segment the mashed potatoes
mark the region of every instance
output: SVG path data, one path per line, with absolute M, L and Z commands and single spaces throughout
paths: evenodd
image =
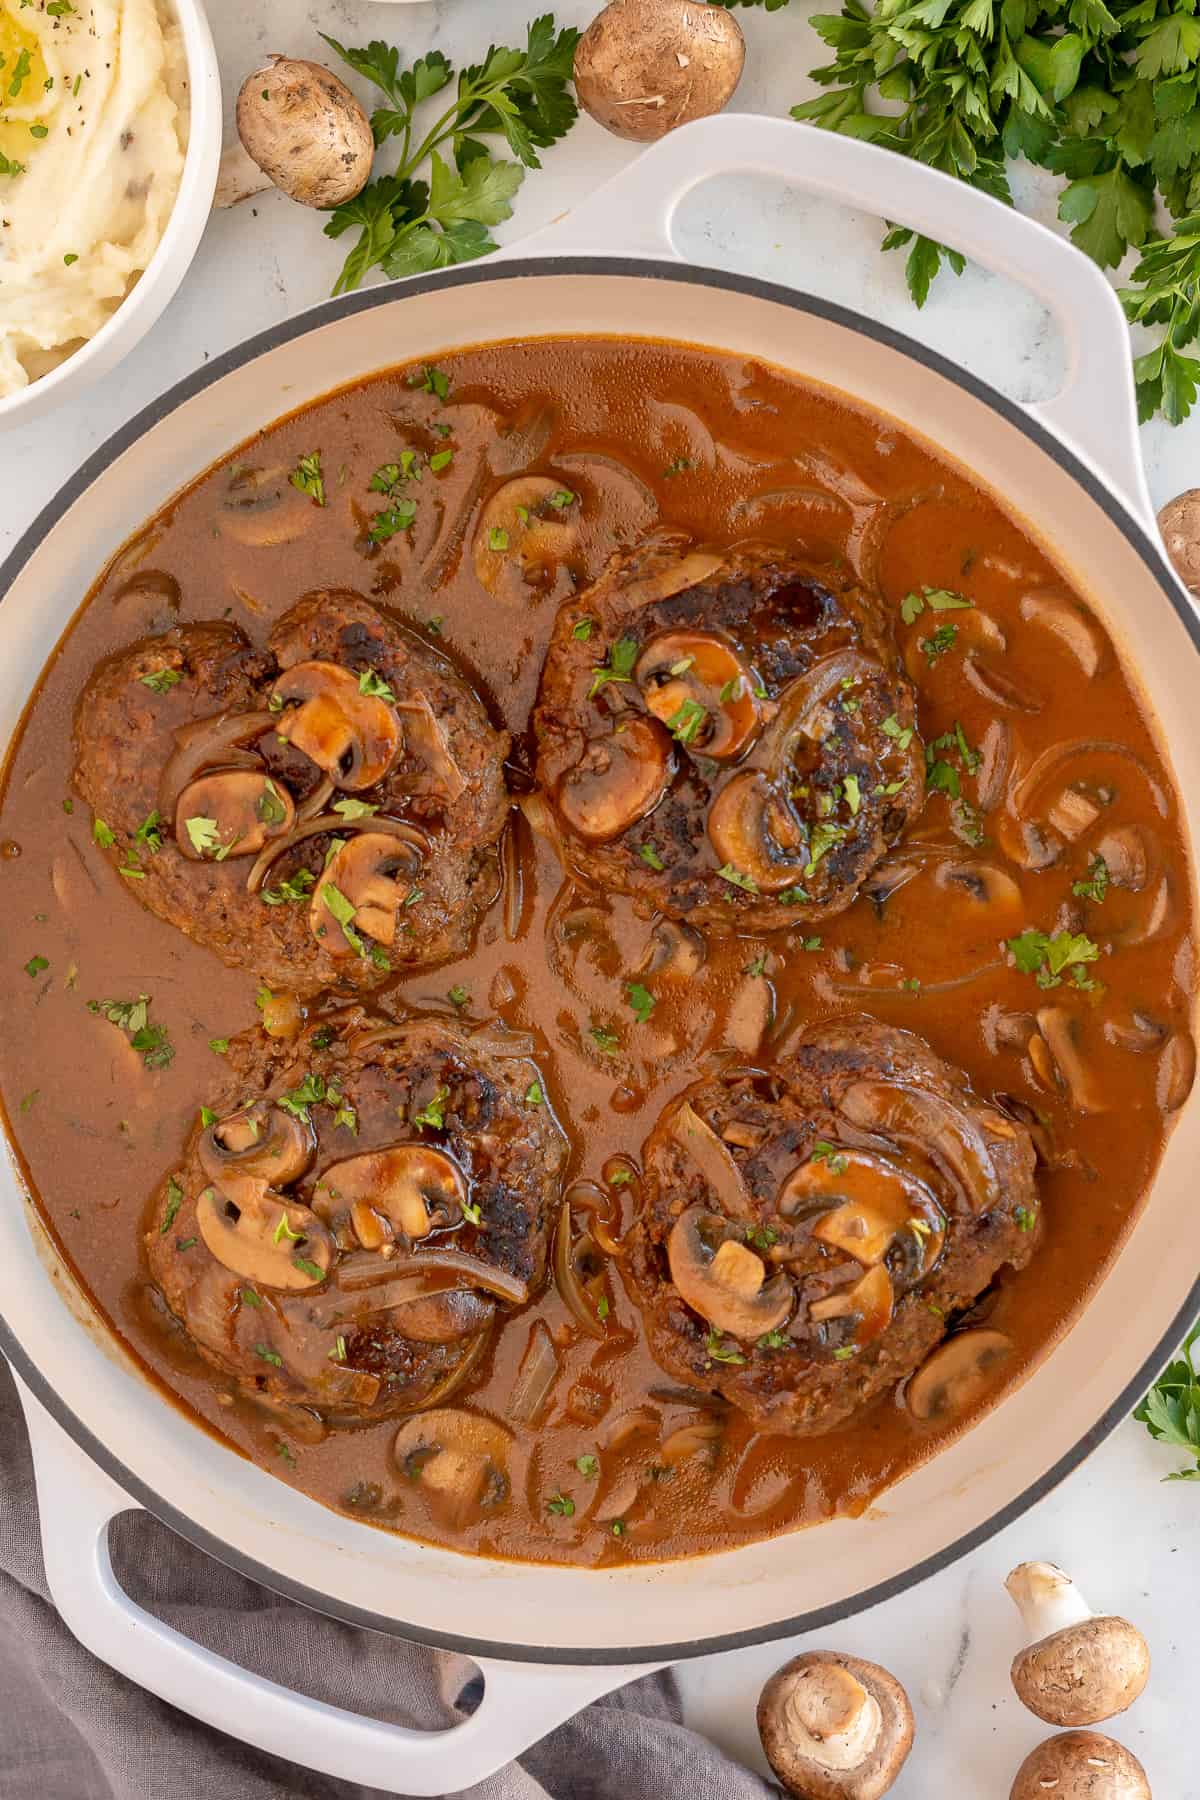
M 177 28 L 153 0 L 0 0 L 0 396 L 11 394 L 47 372 L 99 331 L 146 267 L 163 235 L 181 181 L 187 125 L 185 72 Z

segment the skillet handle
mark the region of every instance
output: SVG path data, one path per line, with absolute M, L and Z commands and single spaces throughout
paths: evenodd
M 915 229 L 1033 291 L 1054 315 L 1067 346 L 1067 371 L 1063 387 L 1054 400 L 1025 409 L 1093 466 L 1102 478 L 1153 531 L 1154 516 L 1140 456 L 1128 329 L 1115 293 L 1096 265 L 1063 238 L 1008 206 L 931 167 L 855 139 L 775 117 L 727 113 L 680 127 L 651 147 L 557 222 L 505 248 L 503 256 L 615 254 L 679 258 L 671 230 L 678 207 L 693 188 L 716 175 L 737 172 L 767 173 L 797 188 Z
M 595 1699 L 656 1667 L 541 1665 L 475 1658 L 486 1683 L 483 1700 L 467 1721 L 446 1731 L 425 1731 L 379 1722 L 301 1695 L 254 1674 L 196 1644 L 135 1604 L 117 1583 L 107 1546 L 108 1526 L 121 1513 L 136 1509 L 136 1503 L 85 1456 L 17 1377 L 33 1454 L 47 1582 L 55 1605 L 66 1626 L 86 1649 L 127 1678 L 193 1717 L 263 1751 L 363 1787 L 415 1796 L 439 1796 L 474 1787 Z

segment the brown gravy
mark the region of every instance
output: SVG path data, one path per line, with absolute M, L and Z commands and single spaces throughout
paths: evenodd
M 993 804 L 974 825 L 938 790 L 889 862 L 911 864 L 912 876 L 877 904 L 867 894 L 811 935 L 710 939 L 707 962 L 679 1007 L 639 1024 L 624 1000 L 624 981 L 644 956 L 652 924 L 627 900 L 566 892 L 554 855 L 517 820 L 507 893 L 485 919 L 474 954 L 400 983 L 408 1008 L 455 1013 L 448 991 L 466 989 L 465 1012 L 539 1034 L 539 1059 L 572 1147 L 568 1178 L 600 1177 L 614 1156 L 634 1159 L 663 1105 L 730 1042 L 755 1056 L 815 1016 L 858 1009 L 921 1033 L 986 1095 L 1006 1094 L 1034 1109 L 1054 1150 L 1039 1178 L 1045 1237 L 1031 1267 L 988 1293 L 983 1313 L 1016 1347 L 1003 1375 L 1010 1384 L 1068 1328 L 1118 1248 L 1154 1172 L 1187 1057 L 1194 977 L 1189 867 L 1178 800 L 1144 700 L 1099 623 L 1077 600 L 1063 571 L 992 498 L 914 437 L 776 369 L 691 347 L 645 342 L 553 340 L 490 346 L 443 357 L 451 480 L 416 484 L 414 527 L 370 550 L 364 531 L 385 502 L 368 490 L 373 471 L 400 455 L 412 389 L 402 368 L 328 397 L 247 442 L 159 513 L 104 571 L 47 670 L 9 759 L 0 820 L 0 879 L 10 947 L 0 971 L 0 1077 L 11 1131 L 46 1222 L 106 1318 L 161 1386 L 228 1442 L 315 1498 L 408 1534 L 484 1554 L 587 1565 L 706 1552 L 862 1508 L 962 1425 L 916 1423 L 898 1396 L 825 1438 L 759 1437 L 734 1411 L 715 1415 L 670 1385 L 645 1352 L 637 1313 L 614 1269 L 606 1341 L 581 1336 L 552 1286 L 505 1327 L 467 1404 L 503 1419 L 534 1320 L 545 1319 L 561 1360 L 547 1421 L 518 1441 L 509 1502 L 461 1533 L 446 1528 L 390 1458 L 396 1423 L 300 1442 L 239 1397 L 169 1328 L 139 1260 L 148 1196 L 175 1162 L 197 1108 L 225 1076 L 208 1043 L 255 1022 L 255 984 L 144 912 L 92 839 L 92 818 L 71 788 L 71 712 L 90 669 L 108 652 L 177 622 L 227 616 L 259 643 L 272 620 L 315 584 L 355 587 L 435 636 L 516 739 L 514 787 L 529 759 L 526 726 L 556 605 L 658 521 L 720 543 L 750 536 L 802 544 L 813 560 L 844 561 L 894 615 L 900 652 L 918 683 L 925 743 L 956 731 L 974 748 L 998 719 L 1011 733 L 1009 797 L 1035 767 L 1021 818 Z M 511 472 L 546 472 L 580 497 L 581 526 L 572 552 L 538 585 L 502 570 L 495 595 L 481 587 L 470 547 L 481 506 Z M 1049 992 L 1013 964 L 1005 939 L 1067 926 L 1099 945 L 1099 959 Z M 145 994 L 172 1037 L 174 1061 L 154 1073 L 88 1001 Z M 1080 897 L 1102 835 L 1130 827 L 1148 855 L 1140 886 Z M 1068 1009 L 1078 1055 L 1074 1090 L 1028 1042 L 1046 1005 Z M 943 875 L 952 857 L 1000 871 L 995 900 L 981 905 Z M 260 513 L 230 507 L 231 476 L 250 467 L 277 501 Z M 902 618 L 904 597 L 930 588 L 966 594 L 974 607 Z M 318 508 L 288 485 L 288 472 L 319 451 L 329 504 Z M 649 1406 L 658 1421 L 590 1468 L 599 1443 L 621 1439 L 621 1415 Z M 1058 851 L 1031 824 L 1057 817 Z M 501 436 L 504 473 L 482 459 Z M 596 1025 L 618 1039 L 615 1054 L 589 1035 Z M 955 743 L 938 754 L 964 774 Z

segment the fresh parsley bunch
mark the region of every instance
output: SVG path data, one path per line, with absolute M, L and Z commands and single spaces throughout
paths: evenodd
M 792 117 L 870 141 L 930 164 L 1011 204 L 1006 163 L 1021 156 L 1065 178 L 1058 214 L 1071 225 L 1071 239 L 1103 268 L 1116 267 L 1132 247 L 1142 255 L 1121 298 L 1130 322 L 1162 330 L 1156 346 L 1134 360 L 1141 418 L 1161 410 L 1173 424 L 1188 416 L 1200 385 L 1200 362 L 1184 353 L 1200 332 L 1200 24 L 1190 0 L 880 0 L 871 10 L 859 0 L 844 0 L 840 14 L 816 16 L 811 23 L 834 54 L 832 62 L 811 72 L 826 92 L 792 109 Z M 906 277 L 918 307 L 944 262 L 961 273 L 962 256 L 927 238 L 900 228 L 887 232 L 884 248 L 907 248 Z M 1156 222 L 1160 205 L 1176 222 L 1170 235 L 1160 234 Z
M 434 51 L 402 69 L 399 50 L 376 40 L 363 49 L 347 48 L 329 36 L 324 39 L 342 60 L 381 90 L 385 103 L 371 115 L 377 148 L 398 139 L 401 154 L 393 172 L 374 179 L 357 197 L 333 210 L 324 231 L 335 240 L 356 229 L 358 234 L 332 292 L 354 290 L 375 266 L 394 278 L 472 260 L 497 247 L 488 229 L 511 216 L 511 201 L 529 168 L 541 167 L 537 153 L 566 135 L 578 113 L 570 86 L 577 29 L 556 30 L 553 15 L 547 13 L 529 25 L 524 50 L 491 46 L 480 64 L 459 71 L 452 101 L 421 130 L 417 114 L 455 81 L 455 71 L 441 51 Z M 484 139 L 502 137 L 517 160 L 496 160 Z
M 1200 1338 L 1200 1324 L 1196 1324 L 1184 1343 L 1178 1359 L 1170 1363 L 1135 1411 L 1134 1417 L 1145 1424 L 1152 1437 L 1180 1449 L 1193 1459 L 1196 1466 L 1180 1469 L 1167 1476 L 1166 1480 L 1200 1480 L 1200 1372 L 1196 1368 L 1192 1354 L 1193 1347 Z

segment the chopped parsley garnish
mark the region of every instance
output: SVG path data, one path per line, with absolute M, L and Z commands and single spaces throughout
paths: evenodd
M 851 1343 L 840 1347 L 834 1351 L 834 1356 L 835 1360 L 843 1361 L 851 1359 L 857 1352 L 857 1347 Z
M 267 1345 L 259 1343 L 254 1346 L 255 1354 L 264 1361 L 276 1367 L 282 1366 L 282 1357 Z
M 115 834 L 105 821 L 97 815 L 93 818 L 92 831 L 93 839 L 99 845 L 104 848 L 112 847 L 115 842 Z
M 806 904 L 810 898 L 808 891 L 803 886 L 796 884 L 781 892 L 777 897 L 781 904 L 790 905 Z
M 746 1242 L 753 1247 L 760 1250 L 768 1250 L 778 1241 L 778 1234 L 771 1226 L 757 1226 L 747 1231 Z
M 707 717 L 707 709 L 700 703 L 689 697 L 685 699 L 677 710 L 666 722 L 674 737 L 685 745 L 691 745 L 695 740 Z
M 296 1088 L 279 1096 L 275 1103 L 306 1123 L 310 1122 L 309 1106 L 326 1100 L 326 1083 L 321 1076 L 309 1073 Z
M 199 1112 L 200 1121 L 203 1126 L 207 1128 L 216 1123 L 217 1119 L 217 1113 L 206 1105 L 202 1105 Z
M 636 639 L 623 635 L 612 646 L 606 663 L 595 667 L 588 697 L 593 698 L 608 682 L 628 682 L 631 678 L 637 659 L 639 647 Z
M 687 471 L 694 469 L 696 465 L 693 458 L 682 455 L 676 457 L 662 470 L 663 478 L 674 478 Z
M 498 553 L 506 552 L 509 547 L 509 534 L 505 528 L 496 526 L 489 529 L 488 546 L 491 551 Z
M 381 809 L 377 803 L 370 803 L 351 797 L 346 797 L 334 802 L 332 809 L 347 821 L 356 821 L 375 814 Z M 395 699 L 389 688 L 381 697 Z M 360 691 L 367 691 L 362 689 L 360 676 Z M 387 684 L 381 684 L 385 689 Z
M 456 984 L 448 992 L 448 998 L 456 1008 L 462 1008 L 470 1004 L 471 996 L 468 990 L 460 984 Z
M 181 1207 L 184 1195 L 182 1185 L 174 1175 L 168 1178 L 166 1190 L 167 1199 L 163 1217 L 160 1227 L 160 1235 L 165 1235 L 174 1223 Z
M 857 776 L 848 773 L 841 782 L 843 796 L 853 817 L 858 814 L 861 804 L 861 795 L 860 786 Z
M 158 810 L 152 810 L 137 828 L 135 832 L 135 840 L 146 844 L 152 855 L 157 855 L 162 847 L 162 826 Z
M 564 489 L 559 489 L 550 495 L 547 504 L 555 510 L 563 510 L 575 502 L 578 496 L 570 490 Z
M 626 993 L 627 1003 L 633 1012 L 638 1023 L 647 1022 L 656 1004 L 655 996 L 641 983 L 627 984 Z
M 269 826 L 281 824 L 286 817 L 286 808 L 277 788 L 270 778 L 266 778 L 261 792 L 255 804 L 255 813 L 260 822 Z
M 184 821 L 185 829 L 194 850 L 202 857 L 209 853 L 215 854 L 216 860 L 223 860 L 231 846 L 224 846 L 221 841 L 216 820 L 202 816 L 191 816 Z
M 421 373 L 408 377 L 408 386 L 432 393 L 444 403 L 448 398 L 450 391 L 449 379 L 444 372 L 434 366 L 425 365 Z M 382 45 L 372 44 L 372 49 L 383 49 Z M 395 59 L 393 54 L 393 75 Z M 428 64 L 433 59 L 425 59 Z M 437 89 L 428 89 L 431 93 Z
M 809 860 L 805 869 L 806 876 L 811 876 L 822 858 L 839 842 L 847 835 L 847 828 L 819 819 L 812 828 L 809 843 Z
M 26 165 L 8 157 L 0 150 L 0 176 L 17 176 L 23 174 L 26 169 Z
M 843 1175 L 849 1167 L 848 1157 L 834 1145 L 826 1140 L 819 1139 L 814 1142 L 810 1154 L 811 1160 L 825 1163 L 834 1175 Z
M 723 684 L 719 692 L 719 704 L 726 705 L 740 698 L 742 691 L 742 677 L 738 675 L 731 678 Z
M 445 1129 L 445 1105 L 450 1096 L 450 1089 L 445 1085 L 437 1087 L 431 1100 L 422 1108 L 412 1115 L 411 1121 L 414 1126 L 425 1127 L 440 1130 Z
M 589 1034 L 602 1054 L 609 1055 L 615 1054 L 619 1047 L 619 1040 L 618 1035 L 602 1026 L 595 1025 L 589 1028 Z
M 345 1335 L 340 1334 L 336 1337 L 334 1349 L 329 1352 L 328 1359 L 340 1363 L 345 1363 L 347 1351 Z
M 789 1340 L 786 1334 L 776 1328 L 757 1339 L 757 1347 L 764 1350 L 781 1349 L 789 1346 Z
M 460 1203 L 460 1209 L 464 1218 L 470 1223 L 476 1226 L 480 1225 L 482 1221 L 482 1214 L 481 1205 L 463 1199 Z
M 593 1454 L 585 1453 L 576 1459 L 575 1466 L 579 1473 L 589 1480 L 598 1478 L 600 1471 L 599 1459 Z
M 952 624 L 943 624 L 931 636 L 920 640 L 919 646 L 930 665 L 954 648 L 957 638 L 957 628 Z
M 801 948 L 804 952 L 813 953 L 818 951 L 822 948 L 823 938 L 819 935 L 815 935 L 804 938 L 801 942 Z
M 1085 976 L 1081 981 L 1082 966 L 1097 961 L 1100 955 L 1100 947 L 1085 935 L 1061 931 L 1051 936 L 1035 928 L 1027 928 L 1022 934 L 1006 941 L 1020 972 L 1035 975 L 1039 987 L 1046 989 L 1060 985 L 1063 971 L 1074 967 L 1076 985 L 1085 987 L 1089 984 Z
M 1110 879 L 1107 864 L 1103 856 L 1095 853 L 1090 860 L 1087 879 L 1074 882 L 1071 891 L 1074 896 L 1089 899 L 1097 903 L 1103 902 L 1106 896 Z
M 225 1055 L 228 1053 L 230 1040 L 226 1037 L 215 1037 L 209 1039 L 209 1046 L 210 1050 L 219 1055 Z
M 139 678 L 140 682 L 157 694 L 163 694 L 182 680 L 181 672 L 169 668 L 165 668 L 160 670 L 148 673 Z
M 547 1510 L 552 1514 L 568 1518 L 573 1516 L 575 1512 L 575 1504 L 573 1500 L 559 1491 L 547 1501 Z
M 17 57 L 7 89 L 8 98 L 15 100 L 31 71 L 31 56 L 28 48 L 22 48 Z
M 911 624 L 927 609 L 937 612 L 972 608 L 973 602 L 960 594 L 949 590 L 925 587 L 920 594 L 909 592 L 901 602 L 901 616 L 904 624 Z
M 319 1281 L 324 1280 L 326 1272 L 318 1265 L 304 1257 L 296 1256 L 293 1260 L 293 1265 L 301 1272 L 313 1279 Z
M 175 1052 L 166 1028 L 159 1024 L 150 1024 L 148 1016 L 151 997 L 141 994 L 135 1001 L 104 1000 L 87 1002 L 89 1011 L 106 1019 L 128 1035 L 131 1047 L 142 1055 L 144 1065 L 149 1071 L 165 1069 L 173 1059 Z
M 376 670 L 368 668 L 359 673 L 358 684 L 360 693 L 367 696 L 379 698 L 389 703 L 394 703 L 395 697 L 394 692 Z M 377 807 L 360 802 L 354 802 L 362 811 L 353 812 L 340 806 L 336 807 L 346 818 L 357 818 L 368 812 L 378 811 Z
M 35 979 L 38 975 L 50 966 L 48 959 L 38 954 L 34 954 L 24 966 L 25 972 L 31 979 Z
M 1035 1227 L 1037 1217 L 1036 1210 L 1019 1205 L 1014 1212 L 1014 1218 L 1019 1230 L 1024 1233 L 1032 1232 Z
M 540 1081 L 534 1080 L 525 1091 L 525 1104 L 532 1106 L 541 1106 L 544 1102 L 544 1093 Z
M 263 888 L 260 897 L 265 904 L 273 906 L 304 901 L 315 884 L 316 876 L 310 871 L 301 867 L 293 876 L 284 879 L 275 888 Z
M 605 1295 L 601 1295 L 597 1302 L 596 1309 L 598 1317 L 602 1323 L 607 1320 L 610 1310 L 609 1301 Z
M 260 1309 L 262 1304 L 261 1298 L 253 1288 L 245 1287 L 240 1290 L 240 1297 L 243 1303 L 255 1309 Z
M 453 462 L 454 454 L 453 449 L 447 449 L 434 453 L 428 460 L 431 472 L 437 473 L 449 466 Z
M 647 866 L 656 872 L 663 872 L 665 864 L 652 844 L 647 843 L 639 847 L 639 857 Z
M 326 505 L 325 485 L 321 469 L 320 452 L 318 451 L 300 458 L 296 468 L 291 473 L 289 479 L 293 486 L 310 497 L 316 505 L 322 507 Z
M 743 973 L 752 977 L 760 977 L 764 975 L 767 964 L 767 953 L 762 952 L 753 961 L 744 967 Z
M 732 1365 L 743 1365 L 747 1360 L 744 1354 L 734 1345 L 726 1344 L 722 1334 L 715 1329 L 711 1329 L 705 1341 L 705 1348 L 712 1361 Z
M 283 1209 L 281 1213 L 272 1237 L 272 1242 L 277 1246 L 285 1239 L 294 1242 L 302 1241 L 305 1234 L 291 1230 L 287 1209 Z
M 586 641 L 590 638 L 593 628 L 593 620 L 586 618 L 577 622 L 572 631 L 572 638 L 579 641 Z
M 321 890 L 321 896 L 327 909 L 339 925 L 346 940 L 360 957 L 365 957 L 367 953 L 361 937 L 353 927 L 357 909 L 334 883 L 326 881 Z
M 738 870 L 731 864 L 727 863 L 716 871 L 717 876 L 731 885 L 751 894 L 757 894 L 758 888 L 756 881 L 753 877 Z
M 896 743 L 897 748 L 902 752 L 907 750 L 914 734 L 913 727 L 902 728 L 895 714 L 890 714 L 881 723 L 881 731 Z
M 396 502 L 393 506 L 374 515 L 368 531 L 369 542 L 379 544 L 410 528 L 415 519 L 417 510 L 416 503 L 410 499 L 403 499 Z

